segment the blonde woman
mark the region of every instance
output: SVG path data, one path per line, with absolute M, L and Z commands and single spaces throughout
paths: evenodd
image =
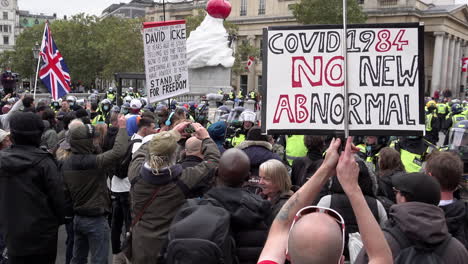
M 269 225 L 270 225 L 283 205 L 293 194 L 291 190 L 291 186 L 292 186 L 290 177 L 285 166 L 282 162 L 275 159 L 271 159 L 261 164 L 259 168 L 260 186 L 262 190 L 262 195 L 266 199 L 270 201 L 271 205 L 271 215 L 267 220 Z

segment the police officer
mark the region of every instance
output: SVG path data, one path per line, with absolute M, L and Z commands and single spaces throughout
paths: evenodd
M 287 135 L 284 139 L 286 160 L 291 167 L 293 163 L 296 159 L 306 156 L 308 151 L 305 145 L 304 140 L 304 135 Z
M 426 132 L 425 139 L 435 145 L 436 145 L 439 140 L 440 121 L 439 121 L 437 113 L 437 105 L 435 101 L 430 101 L 426 104 L 425 123 L 425 128 Z
M 69 106 L 69 107 L 72 111 L 76 111 L 80 109 L 82 109 L 82 107 L 80 107 L 77 103 L 77 97 L 73 96 L 72 97 L 71 95 L 66 97 L 66 101 L 68 102 Z
M 468 200 L 468 120 L 463 120 L 453 125 L 453 126 L 449 133 L 449 141 L 448 150 L 456 153 L 460 156 L 464 163 L 464 175 L 462 181 L 461 179 L 461 184 L 463 188 L 460 188 L 460 195 L 463 200 Z
M 57 114 L 61 107 L 60 103 L 58 101 L 54 100 L 50 103 L 50 105 L 51 109 Z
M 231 90 L 228 95 L 228 100 L 233 101 L 236 99 L 235 94 L 233 90 Z
M 358 156 L 360 156 L 362 160 L 363 160 L 371 165 L 375 170 L 377 163 L 377 159 L 379 151 L 384 147 L 385 147 L 388 142 L 388 138 L 383 136 L 379 137 L 375 136 L 365 136 L 363 140 L 364 141 L 359 144 L 355 146 L 359 149 Z
M 390 147 L 394 148 L 396 150 L 400 153 L 401 160 L 405 167 L 405 170 L 409 173 L 414 172 L 418 172 L 421 170 L 423 162 L 425 162 L 428 156 L 432 151 L 438 148 L 426 140 L 419 136 L 409 136 L 395 140 L 390 143 Z
M 132 98 L 132 99 L 135 98 L 140 98 L 141 96 L 138 92 L 138 91 L 135 92 L 133 88 L 134 87 L 129 87 L 127 91 L 124 96 L 124 97 L 128 96 Z
M 111 103 L 115 103 L 116 101 L 116 92 L 113 87 L 109 87 L 107 92 L 106 93 L 106 99 L 108 99 Z
M 466 120 L 466 118 L 465 114 L 461 113 L 463 112 L 463 108 L 460 104 L 456 104 L 454 103 L 451 108 L 452 110 L 450 114 L 448 115 L 447 116 L 445 122 L 445 127 L 446 131 L 449 131 L 452 126 L 457 123 L 461 121 Z M 448 143 L 448 136 L 446 136 L 444 143 L 444 145 L 447 145 Z
M 448 105 L 447 104 L 443 102 L 439 102 L 438 104 L 437 102 L 437 113 L 440 124 L 439 125 L 442 129 L 444 126 L 444 122 L 449 111 L 448 109 Z
M 243 122 L 242 123 L 242 130 L 237 133 L 236 134 L 232 139 L 231 142 L 232 147 L 235 147 L 244 141 L 249 130 L 255 125 L 256 119 L 256 115 L 255 113 L 248 110 L 246 110 L 241 113 L 239 121 Z
M 109 124 L 110 118 L 110 112 L 112 108 L 112 104 L 110 100 L 109 99 L 106 99 L 102 100 L 98 108 L 97 114 L 96 117 L 91 120 L 92 125 L 102 124 L 104 123 Z
M 237 96 L 237 99 L 241 100 L 244 99 L 244 96 L 242 92 L 242 89 L 239 89 Z
M 253 89 L 249 94 L 249 99 L 252 100 L 257 101 L 257 95 L 255 91 Z

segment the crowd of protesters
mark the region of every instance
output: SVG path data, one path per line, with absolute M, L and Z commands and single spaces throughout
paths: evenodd
M 206 103 L 177 103 L 150 105 L 131 89 L 123 98 L 124 103 L 121 107 L 115 106 L 116 96 L 111 89 L 102 101 L 95 94 L 83 101 L 69 95 L 61 101 L 36 101 L 29 94 L 18 98 L 9 93 L 3 97 L 0 119 L 0 245 L 3 263 L 56 263 L 58 226 L 66 225 L 66 264 L 108 263 L 110 250 L 113 263 L 259 263 L 263 264 L 302 263 L 468 263 L 468 209 L 466 193 L 466 160 L 462 159 L 468 145 L 468 125 L 461 119 L 447 127 L 448 147 L 439 147 L 422 137 L 381 137 L 371 136 L 343 139 L 312 135 L 303 136 L 295 135 L 269 136 L 262 134 L 254 112 L 236 107 L 230 110 L 219 106 L 216 120 L 208 120 Z M 427 114 L 434 114 L 432 103 Z

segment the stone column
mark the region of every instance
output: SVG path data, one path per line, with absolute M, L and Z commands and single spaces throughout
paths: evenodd
M 432 96 L 436 90 L 442 90 L 441 84 L 442 72 L 442 63 L 443 50 L 445 34 L 444 32 L 434 32 L 435 38 L 434 53 L 433 57 L 432 70 L 432 78 L 431 82 L 432 82 L 430 94 Z
M 456 54 L 454 68 L 454 77 L 455 75 L 454 82 L 454 86 L 457 91 L 459 91 L 461 75 L 461 60 L 462 50 L 463 40 L 461 39 L 458 40 L 456 47 Z
M 449 52 L 447 60 L 448 64 L 447 65 L 447 73 L 446 88 L 450 89 L 453 93 L 452 79 L 453 77 L 454 59 L 455 43 L 455 39 L 452 35 L 450 38 L 449 51 L 447 52 Z
M 446 35 L 444 35 L 443 52 L 442 54 L 441 61 L 437 62 L 441 64 L 441 70 L 440 72 L 441 76 L 441 80 L 440 84 L 441 92 L 445 89 L 446 89 L 447 71 L 448 54 L 450 41 L 450 36 Z
M 458 77 L 461 73 L 460 68 L 460 62 L 459 58 L 460 52 L 460 45 L 461 41 L 458 37 L 455 39 L 454 50 L 454 55 L 452 63 L 452 68 L 453 66 L 452 73 L 452 83 L 451 81 L 452 93 L 455 95 L 459 89 L 457 85 Z

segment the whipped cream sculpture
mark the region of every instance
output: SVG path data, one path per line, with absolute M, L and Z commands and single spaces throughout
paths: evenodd
M 210 0 L 207 5 L 206 10 L 208 13 L 203 21 L 197 29 L 191 32 L 189 37 L 187 40 L 187 47 L 188 67 L 193 69 L 202 67 L 223 65 L 222 66 L 228 68 L 233 66 L 235 59 L 233 56 L 233 50 L 228 45 L 228 33 L 224 27 L 223 22 L 229 15 L 231 11 L 231 5 L 228 1 L 222 0 Z

